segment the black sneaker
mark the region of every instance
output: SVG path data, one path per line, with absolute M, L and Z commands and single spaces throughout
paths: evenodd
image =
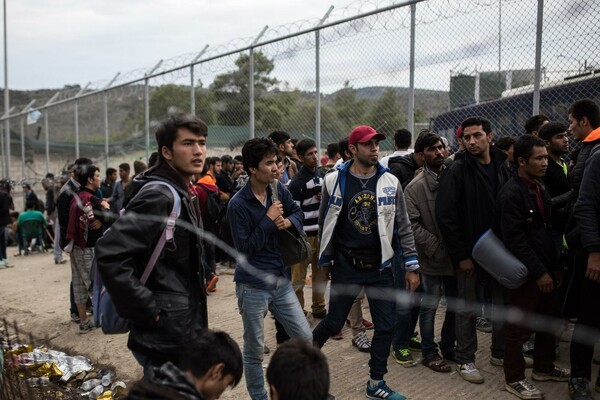
M 489 321 L 485 318 L 483 317 L 477 317 L 476 320 L 476 329 L 482 332 L 488 333 L 492 332 L 492 326 Z
M 420 352 L 421 352 L 422 349 L 421 340 L 416 332 L 413 337 L 410 339 L 409 344 L 409 348 L 411 351 Z
M 71 313 L 71 322 L 78 323 L 82 322 L 81 321 L 79 315 L 76 313 Z
M 413 358 L 411 353 L 409 349 L 394 349 L 393 347 L 392 351 L 392 355 L 397 364 L 401 365 L 405 367 L 411 367 L 416 365 L 417 364 Z
M 532 372 L 532 379 L 536 381 L 550 381 L 565 382 L 569 380 L 570 376 L 570 370 L 561 368 L 554 366 L 553 370 L 547 373 L 540 372 L 535 370 L 535 368 Z
M 512 383 L 506 383 L 505 388 L 508 392 L 513 394 L 522 399 L 543 399 L 545 395 L 530 382 L 526 378 L 524 380 Z
M 571 397 L 571 400 L 593 400 L 588 384 L 588 381 L 584 378 L 571 378 L 568 383 L 568 387 L 569 393 Z

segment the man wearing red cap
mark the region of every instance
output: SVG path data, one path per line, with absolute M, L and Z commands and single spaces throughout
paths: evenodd
M 387 362 L 394 329 L 395 299 L 393 265 L 404 265 L 406 270 L 406 288 L 412 292 L 419 285 L 418 264 L 412 231 L 400 182 L 378 162 L 379 142 L 386 137 L 369 126 L 359 126 L 352 131 L 349 137 L 349 148 L 354 158 L 325 176 L 323 186 L 319 220 L 321 240 L 318 267 L 331 266 L 331 286 L 328 316 L 313 330 L 313 342 L 321 348 L 329 338 L 341 330 L 355 298 L 363 288 L 368 296 L 375 329 L 371 348 L 370 379 L 366 385 L 366 396 L 373 399 L 404 400 L 403 396 L 389 388 L 383 379 L 387 369 Z

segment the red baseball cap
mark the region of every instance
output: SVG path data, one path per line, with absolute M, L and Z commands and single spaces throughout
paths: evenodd
M 363 125 L 364 126 L 359 126 L 353 129 L 349 137 L 349 144 L 364 143 L 369 141 L 373 138 L 381 140 L 387 139 L 384 134 L 376 132 L 373 128 L 369 126 Z

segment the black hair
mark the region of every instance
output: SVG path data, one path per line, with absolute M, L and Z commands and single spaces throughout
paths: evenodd
M 99 171 L 99 168 L 94 165 L 84 165 L 77 169 L 79 170 L 78 171 L 76 177 L 77 180 L 82 187 L 85 187 L 87 183 L 88 178 L 94 179 L 95 172 Z
M 241 155 L 236 155 L 234 158 L 234 162 L 240 162 L 241 164 L 242 160 L 243 160 Z
M 347 160 L 346 156 L 346 152 L 349 152 L 349 138 L 343 138 L 345 139 L 341 139 L 338 144 L 339 148 L 339 151 L 340 155 L 345 162 Z
M 157 151 L 153 151 L 155 152 L 152 152 L 148 160 L 148 168 L 155 166 L 158 162 L 159 156 Z
M 526 122 L 524 126 L 526 133 L 531 134 L 533 134 L 533 132 L 539 132 L 540 129 L 544 123 L 545 122 L 550 120 L 545 115 L 539 114 L 541 115 L 535 115 L 529 118 Z
M 119 169 L 123 169 L 125 171 L 130 172 L 130 168 L 131 169 L 129 164 L 127 163 L 120 163 L 118 167 Z
M 179 129 L 186 129 L 199 136 L 207 137 L 208 133 L 208 125 L 200 119 L 192 114 L 182 113 L 175 113 L 165 120 L 161 121 L 156 131 L 155 135 L 158 147 L 158 151 L 159 161 L 164 161 L 162 150 L 163 146 L 172 151 L 173 149 L 173 144 L 176 140 Z
M 137 175 L 143 172 L 148 168 L 146 164 L 143 161 L 139 160 L 135 160 L 133 164 L 134 166 L 134 174 Z
M 331 143 L 327 145 L 327 148 L 326 153 L 329 159 L 334 159 L 339 152 L 339 144 L 337 143 Z
M 533 153 L 533 147 L 546 147 L 545 141 L 538 137 L 531 135 L 527 134 L 520 137 L 515 141 L 514 145 L 513 160 L 516 166 L 518 163 L 518 158 L 523 158 L 528 161 Z
M 223 164 L 228 163 L 232 163 L 233 161 L 232 157 L 229 155 L 223 155 L 221 158 L 222 165 Z
M 47 173 L 45 177 L 45 178 L 50 179 L 54 179 L 55 175 L 51 173 Z
M 289 134 L 283 131 L 272 131 L 268 136 L 268 138 L 272 140 L 276 145 L 277 147 L 282 144 L 284 143 L 291 138 Z
M 572 115 L 575 120 L 579 121 L 585 117 L 589 120 L 592 129 L 597 129 L 600 125 L 600 109 L 597 103 L 590 99 L 582 99 L 574 102 L 569 108 L 568 113 Z
M 107 177 L 112 175 L 113 174 L 117 172 L 115 168 L 109 167 L 106 171 L 106 175 Z
M 461 127 L 464 135 L 464 131 L 467 127 L 474 126 L 482 126 L 483 131 L 487 134 L 491 133 L 492 132 L 491 125 L 489 121 L 483 118 L 479 117 L 475 116 L 477 117 L 471 117 L 466 119 L 461 123 Z
M 401 149 L 405 149 L 409 148 L 412 142 L 412 134 L 409 130 L 405 129 L 400 129 L 398 130 L 397 130 L 394 136 L 394 142 L 396 146 L 397 147 Z
M 329 371 L 327 361 L 320 349 L 300 338 L 295 338 L 287 341 L 280 345 L 273 355 L 266 372 L 267 382 L 276 389 L 280 399 L 291 400 L 326 400 L 329 390 Z
M 250 168 L 258 168 L 259 163 L 267 156 L 276 156 L 279 152 L 275 143 L 271 138 L 254 138 L 247 141 L 242 148 L 243 169 L 250 175 Z
M 206 157 L 205 163 L 210 166 L 212 165 L 212 166 L 216 165 L 217 162 L 220 162 L 220 158 L 216 156 Z
M 296 151 L 299 156 L 303 156 L 307 151 L 314 147 L 316 147 L 316 143 L 314 140 L 310 139 L 303 139 L 299 141 L 298 141 L 295 147 L 296 147 Z
M 442 140 L 440 135 L 434 132 L 427 130 L 422 130 L 419 135 L 415 143 L 414 149 L 415 153 L 420 153 L 425 151 L 425 149 L 434 145 L 438 142 L 442 142 L 443 147 L 445 148 L 445 144 Z
M 544 140 L 551 140 L 554 135 L 564 133 L 567 131 L 568 127 L 564 124 L 560 122 L 549 122 L 544 125 L 539 129 L 538 133 L 538 137 Z
M 223 376 L 230 375 L 234 376 L 233 388 L 240 382 L 243 371 L 243 361 L 241 352 L 238 345 L 227 333 L 218 331 L 205 330 L 194 340 L 186 344 L 180 358 L 179 367 L 184 371 L 189 372 L 197 378 L 201 378 L 208 372 L 210 368 L 220 363 L 224 363 Z
M 31 185 L 29 184 L 24 184 L 23 183 L 22 188 L 25 189 L 31 190 Z
M 511 136 L 503 136 L 496 141 L 495 146 L 499 149 L 504 151 L 508 151 L 511 146 L 515 144 L 516 138 Z
M 25 204 L 25 206 L 26 210 L 35 209 L 36 209 L 37 205 L 37 201 L 36 201 L 33 199 L 28 199 Z

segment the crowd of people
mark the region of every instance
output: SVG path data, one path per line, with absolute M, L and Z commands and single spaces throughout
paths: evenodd
M 596 311 L 600 293 L 600 112 L 598 104 L 586 98 L 575 102 L 565 112 L 569 125 L 536 114 L 527 121 L 522 134 L 497 138 L 489 121 L 477 116 L 466 118 L 456 130 L 457 151 L 452 152 L 447 139 L 430 130 L 421 130 L 413 144 L 411 132 L 400 128 L 391 139 L 369 126 L 358 126 L 338 143 L 328 144 L 326 157 L 319 161 L 317 144 L 311 139 L 296 140 L 284 131 L 274 131 L 267 137 L 247 140 L 238 156 L 206 157 L 208 126 L 194 115 L 176 113 L 160 124 L 156 132 L 157 149 L 147 165 L 138 160 L 131 175 L 129 163 L 106 169 L 105 179 L 90 159 L 80 158 L 69 169 L 70 177 L 47 177 L 45 207 L 28 185 L 23 186 L 25 211 L 11 219 L 10 185 L 4 181 L 0 196 L 0 250 L 0 266 L 7 266 L 6 236 L 14 222 L 17 234 L 26 221 L 39 221 L 41 241 L 53 240 L 54 260 L 59 265 L 67 252 L 71 263 L 71 317 L 83 335 L 95 327 L 89 315 L 93 263 L 120 316 L 132 322 L 127 345 L 144 370 L 144 379 L 130 391 L 129 398 L 183 398 L 214 399 L 244 378 L 251 399 L 331 399 L 328 365 L 320 349 L 329 339 L 340 340 L 345 323 L 352 328 L 352 346 L 370 355 L 364 393 L 371 399 L 401 400 L 406 398 L 385 382 L 389 355 L 404 368 L 417 365 L 412 353 L 421 351 L 421 363 L 435 373 L 457 372 L 465 381 L 476 384 L 485 382 L 476 364 L 477 330 L 491 333 L 490 364 L 504 369 L 505 389 L 521 399 L 539 399 L 545 396 L 531 381 L 566 382 L 572 400 L 592 400 L 590 388 L 594 344 L 599 340 L 600 314 Z M 235 288 L 243 329 L 243 350 L 226 333 L 209 330 L 207 296 L 218 289 L 217 262 L 234 269 Z M 472 251 L 487 234 L 494 234 L 504 246 L 496 251 L 512 255 L 526 269 L 526 282 L 510 286 L 497 277 L 514 275 L 509 264 L 494 270 Z M 291 237 L 304 236 L 311 250 L 298 264 L 285 265 L 280 245 Z M 570 320 L 576 321 L 570 348 L 570 370 L 556 365 L 558 339 Z M 277 348 L 264 377 L 265 318 L 270 311 L 275 321 Z M 442 300 L 446 305 L 439 343 L 435 339 L 435 316 Z M 392 139 L 395 152 L 380 159 L 379 141 Z M 310 307 L 304 295 L 307 278 L 312 280 Z M 362 304 L 367 298 L 372 322 L 363 317 Z M 180 202 L 173 231 L 166 226 Z M 158 257 L 150 258 L 158 243 L 165 244 Z M 236 249 L 237 254 L 229 254 L 219 240 Z M 25 253 L 32 245 L 17 238 Z M 319 322 L 311 332 L 309 316 Z M 595 390 L 600 392 L 600 377 L 596 378 Z

